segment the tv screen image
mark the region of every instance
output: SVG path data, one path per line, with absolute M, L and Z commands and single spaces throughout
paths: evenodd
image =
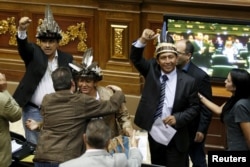
M 186 39 L 190 40 L 193 44 L 194 48 L 194 52 L 192 57 L 192 61 L 199 67 L 209 74 L 213 81 L 224 81 L 227 76 L 228 72 L 233 68 L 242 68 L 248 70 L 250 73 L 250 21 L 227 18 L 217 18 L 201 16 L 185 15 L 165 13 L 164 16 L 164 21 L 166 22 L 167 28 L 168 33 L 173 37 L 174 41 L 182 39 Z

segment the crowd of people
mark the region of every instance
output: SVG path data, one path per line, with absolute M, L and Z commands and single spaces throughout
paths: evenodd
M 118 166 L 137 167 L 141 166 L 143 158 L 138 146 L 138 142 L 125 101 L 125 97 L 120 87 L 114 85 L 110 85 L 106 87 L 98 86 L 98 82 L 102 80 L 102 71 L 96 62 L 92 62 L 93 56 L 91 49 L 84 54 L 82 64 L 74 63 L 72 55 L 63 52 L 58 49 L 59 43 L 62 38 L 61 31 L 53 16 L 48 5 L 43 23 L 37 28 L 37 38 L 40 45 L 27 41 L 27 30 L 32 21 L 29 17 L 20 17 L 17 35 L 18 51 L 25 64 L 26 71 L 12 97 L 7 90 L 7 82 L 4 74 L 0 73 L 0 167 L 7 167 L 11 165 L 11 140 L 9 132 L 9 122 L 19 121 L 22 117 L 25 130 L 25 137 L 27 141 L 36 145 L 33 162 L 35 167 L 75 167 L 84 165 L 101 166 Z M 207 167 L 205 151 L 205 144 L 206 136 L 211 120 L 212 112 L 221 115 L 221 121 L 226 124 L 227 136 L 227 151 L 241 151 L 250 150 L 250 74 L 244 69 L 232 69 L 225 80 L 226 90 L 231 92 L 232 96 L 221 106 L 216 105 L 212 100 L 210 77 L 192 62 L 192 58 L 195 54 L 197 48 L 192 41 L 183 39 L 176 41 L 167 33 L 163 30 L 160 35 L 150 29 L 144 29 L 141 35 L 131 46 L 130 60 L 145 80 L 144 88 L 135 115 L 134 123 L 139 127 L 148 132 L 148 138 L 151 163 L 169 167 L 188 167 L 190 158 L 194 167 Z M 129 153 L 111 153 L 109 149 L 112 144 L 112 139 L 120 135 L 129 137 Z M 143 57 L 143 52 L 148 42 L 157 39 L 158 41 L 154 56 L 148 60 Z
M 187 39 L 193 44 L 194 48 L 194 52 L 192 58 L 192 62 L 196 65 L 204 70 L 204 71 L 209 72 L 210 68 L 212 70 L 214 65 L 226 65 L 237 66 L 241 68 L 249 69 L 249 61 L 248 59 L 250 51 L 250 44 L 249 40 L 247 41 L 246 37 L 242 37 L 233 35 L 217 35 L 209 34 L 201 32 L 193 32 L 195 33 L 190 33 L 186 35 L 179 35 L 175 33 L 172 35 L 175 41 L 182 39 Z M 217 60 L 216 56 L 223 57 L 222 60 Z

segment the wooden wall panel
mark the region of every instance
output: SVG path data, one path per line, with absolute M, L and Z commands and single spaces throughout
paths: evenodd
M 224 124 L 222 124 L 219 117 L 215 115 L 214 114 L 208 131 L 208 133 L 206 139 L 205 145 L 206 149 L 206 151 L 219 150 L 225 150 L 226 148 L 226 137 L 225 128 Z
M 0 49 L 0 72 L 4 73 L 6 75 L 6 79 L 9 81 L 12 81 L 19 82 L 23 76 L 23 73 L 25 70 L 23 62 L 19 57 L 19 56 L 16 50 Z
M 132 66 L 129 62 L 129 50 L 130 44 L 129 37 L 131 20 L 127 19 L 126 20 L 126 15 L 119 15 L 119 13 L 110 15 L 110 13 L 108 12 L 102 12 L 102 17 L 105 21 L 104 25 L 100 25 L 99 29 L 106 30 L 106 32 L 100 34 L 100 43 L 104 44 L 106 46 L 99 45 L 99 53 L 101 54 L 106 53 L 107 56 L 101 56 L 99 57 L 100 63 L 101 66 L 108 70 L 126 71 L 130 72 L 132 68 Z
M 139 75 L 133 66 L 130 62 L 129 57 L 129 53 L 132 42 L 136 39 L 140 28 L 139 23 L 140 19 L 139 8 L 138 3 L 123 3 L 108 1 L 100 1 L 98 12 L 98 23 L 99 29 L 98 42 L 98 50 L 99 62 L 100 66 L 104 71 L 104 79 L 102 82 L 103 85 L 111 83 L 119 86 L 128 94 L 136 95 L 140 95 L 142 83 Z
M 211 122 L 209 127 L 205 144 L 206 144 L 206 151 L 213 150 L 225 150 L 226 148 L 226 134 L 225 127 L 224 123 L 222 123 L 219 115 L 213 114 Z M 228 97 L 214 96 L 212 100 L 216 102 L 216 104 L 221 105 L 226 101 L 228 100 Z M 214 95 L 214 91 L 213 89 L 213 93 Z
M 20 9 L 19 11 L 14 9 L 10 10 L 2 10 L 0 14 L 0 20 L 1 24 L 0 33 L 0 39 L 1 43 L 0 44 L 0 48 L 5 48 L 16 49 L 16 47 L 15 45 L 11 45 L 11 37 L 15 37 L 11 30 L 12 30 L 13 27 L 16 27 L 17 22 L 15 18 L 18 18 L 20 15 Z

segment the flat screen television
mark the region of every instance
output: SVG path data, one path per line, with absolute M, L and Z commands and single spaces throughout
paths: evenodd
M 174 41 L 181 39 L 186 39 L 190 40 L 193 44 L 195 49 L 192 57 L 192 61 L 198 66 L 206 72 L 211 78 L 213 82 L 223 83 L 229 71 L 233 68 L 242 68 L 250 71 L 250 21 L 244 20 L 235 19 L 227 18 L 223 18 L 187 15 L 174 14 L 170 13 L 166 13 L 164 16 L 164 21 L 166 22 L 167 28 L 168 33 L 173 37 Z

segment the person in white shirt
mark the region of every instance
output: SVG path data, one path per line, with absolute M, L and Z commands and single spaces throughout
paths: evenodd
M 32 43 L 28 42 L 27 35 L 27 29 L 31 22 L 30 18 L 25 16 L 20 19 L 19 22 L 17 37 L 18 51 L 20 56 L 23 60 L 25 65 L 26 71 L 16 90 L 13 95 L 14 98 L 17 102 L 23 109 L 23 116 L 22 118 L 24 125 L 25 136 L 28 142 L 35 144 L 37 144 L 38 132 L 34 131 L 31 131 L 25 127 L 25 122 L 29 119 L 33 119 L 39 122 L 42 120 L 40 112 L 40 106 L 42 102 L 44 95 L 55 92 L 52 81 L 51 76 L 52 71 L 59 67 L 63 66 L 68 67 L 68 63 L 72 62 L 73 58 L 72 55 L 62 52 L 57 49 L 59 45 L 59 41 L 62 39 L 61 30 L 56 22 L 54 21 L 52 13 L 48 5 L 45 11 L 45 18 L 42 23 L 37 29 L 37 33 L 36 36 L 39 42 L 39 45 Z

